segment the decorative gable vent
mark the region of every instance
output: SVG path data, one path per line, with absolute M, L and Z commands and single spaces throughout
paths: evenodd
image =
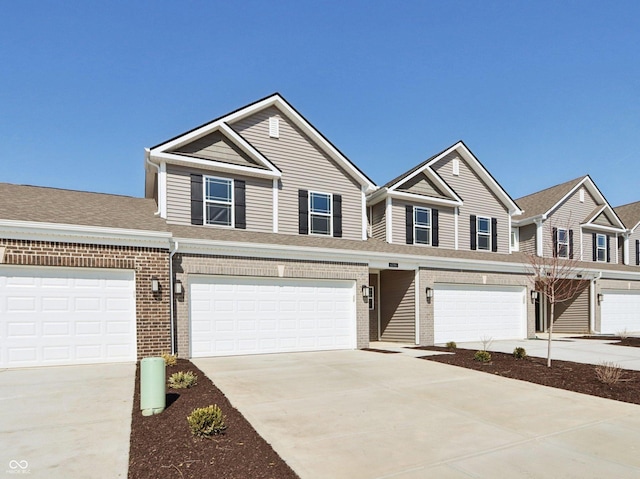
M 458 158 L 454 158 L 452 162 L 452 171 L 453 175 L 458 176 L 459 176 L 460 172 L 459 171 L 459 160 Z
M 585 199 L 584 189 L 580 189 L 579 192 L 579 201 L 582 203 L 584 203 Z
M 269 136 L 272 138 L 279 138 L 279 119 L 276 117 L 270 117 L 269 120 Z

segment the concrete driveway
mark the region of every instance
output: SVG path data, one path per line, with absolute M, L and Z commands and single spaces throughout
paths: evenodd
M 558 390 L 419 359 L 403 354 L 385 354 L 361 351 L 324 352 L 199 359 L 193 362 L 213 380 L 259 432 L 303 479 L 350 478 L 494 478 L 498 477 L 561 478 L 640 478 L 640 406 Z
M 25 474 L 35 478 L 127 478 L 132 405 L 135 376 L 135 363 L 94 365 L 0 370 L 0 477 L 13 477 Z
M 552 349 L 551 354 L 552 360 L 563 360 L 596 365 L 606 361 L 617 363 L 622 369 L 640 370 L 640 348 L 612 345 L 618 340 L 580 339 L 565 337 L 553 337 L 552 342 Z M 507 353 L 512 353 L 515 347 L 524 347 L 529 356 L 547 358 L 547 338 L 545 334 L 544 339 L 507 340 L 494 340 L 488 348 L 489 351 L 495 351 Z M 458 347 L 469 349 L 482 349 L 484 345 L 480 342 L 468 342 L 466 343 L 458 343 Z

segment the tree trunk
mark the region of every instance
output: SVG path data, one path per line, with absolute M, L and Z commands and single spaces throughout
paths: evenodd
M 547 367 L 551 368 L 551 347 L 553 327 L 554 322 L 555 318 L 555 301 L 551 301 L 551 315 L 550 322 L 548 330 L 548 344 L 547 363 Z

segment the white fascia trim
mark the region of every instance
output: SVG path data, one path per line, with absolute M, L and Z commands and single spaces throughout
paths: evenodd
M 361 185 L 361 195 L 362 217 L 362 240 L 367 240 L 368 222 L 367 212 L 366 191 L 366 187 Z
M 166 162 L 162 161 L 159 165 L 158 172 L 158 208 L 160 217 L 166 219 L 167 217 L 167 181 Z
M 462 200 L 442 179 L 437 173 L 430 168 L 430 165 L 435 161 L 432 161 L 428 164 L 423 166 L 423 167 L 404 177 L 388 188 L 390 192 L 395 192 L 398 187 L 415 177 L 420 173 L 425 174 L 426 177 L 434 181 L 456 201 L 462 204 Z M 437 160 L 443 157 L 440 154 L 436 159 Z
M 392 199 L 387 195 L 385 202 L 385 222 L 386 242 L 391 244 L 393 241 L 393 232 L 392 209 Z
M 385 200 L 388 194 L 388 188 L 383 187 L 370 194 L 366 197 L 367 204 L 370 206 L 377 204 L 381 201 Z
M 630 234 L 634 233 L 636 229 L 637 229 L 640 224 L 640 222 L 639 222 L 637 223 L 636 223 L 634 227 L 628 230 L 629 235 Z
M 273 212 L 273 232 L 276 233 L 278 232 L 278 226 L 279 218 L 278 214 L 279 204 L 279 180 L 275 177 L 273 180 L 272 192 Z
M 544 215 L 539 215 L 527 218 L 519 219 L 512 219 L 512 225 L 515 226 L 520 227 L 536 223 L 539 221 L 543 221 L 547 219 L 547 216 L 543 214 Z
M 625 232 L 626 230 L 613 227 L 606 226 L 594 224 L 592 223 L 586 223 L 578 225 L 582 228 L 584 228 L 598 231 L 614 233 L 618 233 Z
M 555 209 L 559 208 L 561 204 L 562 204 L 570 197 L 585 183 L 588 177 L 586 176 L 579 182 L 566 194 L 563 197 L 544 213 L 544 216 L 549 216 Z M 591 188 L 588 189 L 592 193 L 597 192 Z M 599 193 L 598 196 L 602 196 Z M 603 197 L 604 202 L 605 201 Z
M 29 240 L 50 241 L 58 242 L 63 241 L 68 242 L 72 237 L 76 242 L 83 243 L 110 244 L 143 244 L 150 247 L 168 248 L 171 236 L 171 232 L 162 232 L 143 230 L 134 230 L 117 228 L 51 223 L 46 223 L 12 220 L 0 220 L 0 236 L 5 238 Z
M 154 153 L 151 160 L 156 159 L 164 161 L 168 164 L 173 164 L 194 167 L 207 170 L 218 171 L 223 171 L 232 174 L 240 174 L 253 177 L 270 178 L 280 178 L 282 173 L 259 169 L 226 163 L 183 156 L 172 153 Z
M 626 232 L 626 228 L 624 225 L 615 213 L 615 211 L 607 204 L 601 206 L 601 208 L 597 210 L 595 214 L 587 221 L 583 224 L 589 224 L 593 221 L 601 214 L 606 210 L 608 210 L 612 213 L 616 220 L 620 229 L 617 231 L 625 230 Z
M 429 203 L 450 206 L 454 207 L 457 206 L 462 206 L 463 203 L 462 200 L 451 200 L 431 197 L 410 193 L 389 190 L 387 196 L 391 198 L 402 199 L 415 202 L 424 203 Z
M 450 148 L 429 163 L 428 166 L 430 166 L 434 163 L 454 150 L 458 150 L 473 169 L 489 187 L 498 198 L 501 199 L 503 204 L 508 207 L 510 215 L 519 215 L 524 212 L 518 206 L 482 165 L 479 161 L 466 147 L 462 142 L 458 142 Z

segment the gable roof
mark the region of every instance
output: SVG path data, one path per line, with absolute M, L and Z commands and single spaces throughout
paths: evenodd
M 614 208 L 614 210 L 625 226 L 628 229 L 633 232 L 637 228 L 640 223 L 640 201 L 622 205 Z
M 248 153 L 252 150 L 252 157 L 268 166 L 275 176 L 280 176 L 277 168 L 245 139 L 231 128 L 228 124 L 254 114 L 261 110 L 274 106 L 279 109 L 282 113 L 308 136 L 319 148 L 337 163 L 359 184 L 369 191 L 375 190 L 377 185 L 367 176 L 303 116 L 277 92 L 262 99 L 222 116 L 155 146 L 149 149 L 149 158 L 155 157 L 169 159 L 165 156 L 168 150 L 174 150 L 182 145 L 202 137 L 218 129 L 223 130 L 227 137 Z
M 507 192 L 503 189 L 495 179 L 462 141 L 458 141 L 449 147 L 436 154 L 385 184 L 383 188 L 390 192 L 395 192 L 406 182 L 410 180 L 420 173 L 423 173 L 450 197 L 453 204 L 462 204 L 463 200 L 431 166 L 450 153 L 455 151 L 466 161 L 469 166 L 491 190 L 494 194 L 507 208 L 511 214 L 517 214 L 521 212 L 520 208 Z M 415 198 L 420 198 L 417 194 Z

